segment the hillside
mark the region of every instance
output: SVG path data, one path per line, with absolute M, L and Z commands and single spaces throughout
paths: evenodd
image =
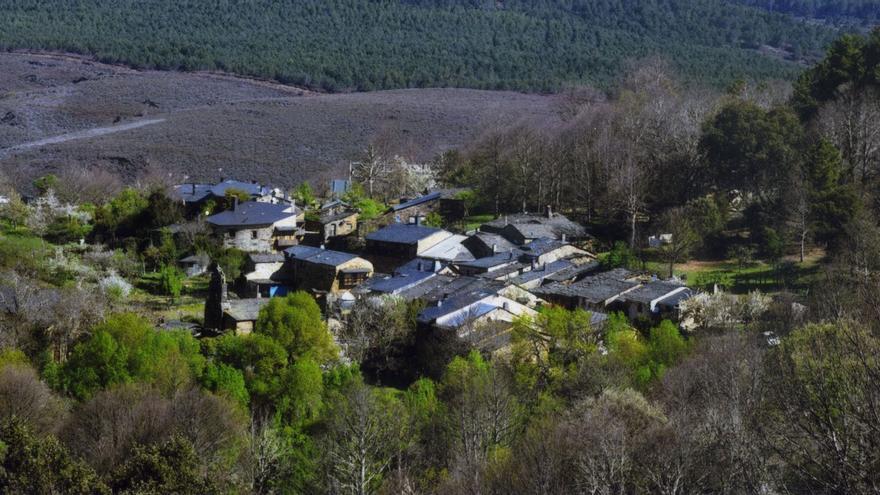
M 880 20 L 880 1 L 875 0 L 759 0 L 735 0 L 736 2 L 744 5 L 757 7 L 765 10 L 825 21 L 832 23 L 854 24 L 869 27 Z
M 60 173 L 73 166 L 98 167 L 131 182 L 152 166 L 173 172 L 175 181 L 188 174 L 192 179 L 214 180 L 221 174 L 262 181 L 288 185 L 307 179 L 323 183 L 323 179 L 346 174 L 345 163 L 378 136 L 388 136 L 417 158 L 430 159 L 440 151 L 465 144 L 490 124 L 527 119 L 548 119 L 554 116 L 554 97 L 509 92 L 456 89 L 402 90 L 344 94 L 317 94 L 293 87 L 216 74 L 142 71 L 70 57 L 0 53 L 0 169 L 22 186 L 46 172 Z
M 222 70 L 332 91 L 424 87 L 463 87 L 489 89 L 552 90 L 572 81 L 607 87 L 629 61 L 653 55 L 665 56 L 690 81 L 719 86 L 738 78 L 791 78 L 800 67 L 791 61 L 811 60 L 835 34 L 834 30 L 725 0 L 534 0 L 445 0 L 365 1 L 357 0 L 308 0 L 201 2 L 119 0 L 115 2 L 83 0 L 59 9 L 57 3 L 44 0 L 22 0 L 0 4 L 0 48 L 48 49 L 97 55 L 104 62 L 123 62 L 134 67 L 193 70 Z M 783 53 L 784 57 L 768 57 L 762 52 Z

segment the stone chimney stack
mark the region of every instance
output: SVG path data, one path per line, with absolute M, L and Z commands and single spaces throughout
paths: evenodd
M 224 272 L 217 262 L 213 262 L 208 269 L 211 274 L 204 312 L 204 325 L 206 329 L 218 330 L 222 329 L 223 312 L 229 307 L 227 286 Z
M 552 218 L 553 216 L 552 209 L 551 205 L 547 205 L 546 210 L 547 214 L 547 218 Z

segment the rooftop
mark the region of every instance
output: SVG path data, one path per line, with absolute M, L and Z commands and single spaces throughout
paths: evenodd
M 251 253 L 247 255 L 253 263 L 272 263 L 283 262 L 284 258 L 283 254 L 279 253 Z
M 435 200 L 441 199 L 441 192 L 433 192 L 428 194 L 427 194 L 397 205 L 392 206 L 392 211 L 398 211 L 402 210 Z
M 584 299 L 587 303 L 598 304 L 640 285 L 636 282 L 621 280 L 609 277 L 600 276 L 589 277 L 581 281 L 568 285 L 556 282 L 543 287 L 538 288 L 533 291 L 536 295 L 559 295 L 573 297 Z
M 518 285 L 538 279 L 543 279 L 573 266 L 572 262 L 565 260 L 558 260 L 551 263 L 548 263 L 526 272 L 511 280 L 511 282 Z
M 643 285 L 627 293 L 625 298 L 628 300 L 649 304 L 653 301 L 664 297 L 675 291 L 679 291 L 684 289 L 683 285 L 679 283 L 668 281 L 655 280 Z
M 260 308 L 269 302 L 269 298 L 254 298 L 250 299 L 228 300 L 228 307 L 224 312 L 236 321 L 256 321 L 258 317 Z
M 462 267 L 485 269 L 489 270 L 496 267 L 518 262 L 518 259 L 520 252 L 516 251 L 511 251 L 507 252 L 502 252 L 494 255 L 481 258 L 470 261 L 466 261 L 455 264 Z
M 214 226 L 231 227 L 266 226 L 296 215 L 295 210 L 290 205 L 282 204 L 275 204 L 253 201 L 249 201 L 237 205 L 232 209 L 207 217 L 206 221 Z
M 181 184 L 173 186 L 172 197 L 185 202 L 198 202 L 210 195 L 212 186 L 207 184 Z
M 353 254 L 337 251 L 323 249 L 309 246 L 298 245 L 289 248 L 284 251 L 289 257 L 306 261 L 310 263 L 321 264 L 331 266 L 338 266 L 359 257 Z
M 441 229 L 419 225 L 407 224 L 391 224 L 366 236 L 366 240 L 373 241 L 406 244 L 414 244 L 439 232 L 446 232 Z
M 450 236 L 421 253 L 421 257 L 446 261 L 469 261 L 474 260 L 474 255 L 461 243 L 468 238 L 462 235 L 450 235 Z
M 586 231 L 583 226 L 558 213 L 550 215 L 528 214 L 520 214 L 506 215 L 482 225 L 481 230 L 488 232 L 497 232 L 510 225 L 515 225 L 516 229 L 525 237 L 532 239 L 542 237 L 560 238 L 563 234 L 572 238 L 581 238 L 586 236 Z

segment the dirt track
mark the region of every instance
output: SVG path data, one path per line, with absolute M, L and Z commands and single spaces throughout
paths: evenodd
M 81 131 L 73 132 L 21 144 L 7 148 L 0 149 L 0 158 L 19 151 L 50 145 L 63 143 L 69 141 L 97 137 L 138 128 L 157 123 L 164 122 L 164 118 L 157 119 L 149 119 L 121 124 L 113 126 L 94 128 Z

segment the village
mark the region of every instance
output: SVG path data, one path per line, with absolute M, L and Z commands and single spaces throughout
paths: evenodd
M 681 303 L 695 294 L 679 278 L 661 279 L 656 274 L 604 266 L 590 249 L 594 241 L 585 227 L 546 206 L 545 211 L 506 214 L 469 229 L 454 232 L 428 223 L 437 217 L 452 225 L 465 217 L 464 189 L 429 189 L 412 198 L 402 198 L 375 218 L 362 222 L 358 210 L 342 199 L 352 185 L 349 180 L 332 180 L 328 196 L 310 205 L 298 204 L 292 196 L 259 184 L 224 179 L 215 184 L 184 183 L 174 186 L 172 198 L 179 201 L 190 223 L 200 219 L 207 202 L 228 203 L 228 208 L 203 218 L 213 236 L 225 246 L 247 253 L 243 271 L 233 280 L 205 253 L 192 252 L 177 261 L 187 276 L 210 277 L 202 322 L 176 322 L 205 336 L 229 332 L 242 335 L 256 331 L 261 308 L 272 298 L 298 291 L 308 291 L 318 302 L 331 329 L 344 325 L 346 315 L 359 299 L 379 304 L 392 299 L 421 304 L 417 319 L 419 331 L 457 339 L 485 353 L 503 352 L 510 344 L 509 332 L 518 317 L 534 317 L 541 308 L 549 305 L 589 311 L 594 330 L 599 331 L 610 313 L 618 312 L 642 326 L 656 325 L 663 319 L 687 326 L 680 316 Z M 186 230 L 186 222 L 170 226 L 172 232 Z

